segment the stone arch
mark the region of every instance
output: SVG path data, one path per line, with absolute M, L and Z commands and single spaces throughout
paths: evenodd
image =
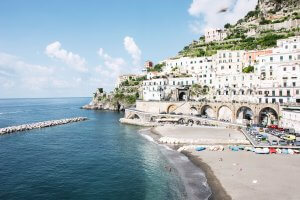
M 204 105 L 203 107 L 202 105 L 201 112 L 200 110 L 201 115 L 205 115 L 210 118 L 216 117 L 216 115 L 214 109 L 209 105 Z
M 191 123 L 194 124 L 194 120 L 190 119 L 189 120 L 188 118 L 187 123 Z
M 179 124 L 183 124 L 186 123 L 185 119 L 184 118 L 180 118 L 178 121 Z
M 131 115 L 130 114 L 129 119 L 135 119 L 140 120 L 142 118 L 140 116 L 135 113 Z
M 157 118 L 156 116 L 151 116 L 150 121 L 151 122 L 156 122 Z
M 278 118 L 279 120 L 278 114 L 276 110 L 270 107 L 265 107 L 261 109 L 259 113 L 259 123 L 266 126 L 272 124 L 278 124 Z
M 217 113 L 219 121 L 220 120 L 227 120 L 225 121 L 233 122 L 233 111 L 227 106 L 225 105 L 221 105 L 223 106 L 220 106 Z
M 177 106 L 173 104 L 171 105 L 169 105 L 167 109 L 167 113 L 169 113 L 174 112 L 177 108 Z
M 198 114 L 198 111 L 196 107 L 192 106 L 190 109 L 190 111 L 191 115 L 195 115 Z
M 255 116 L 254 113 L 254 112 L 250 107 L 246 106 L 242 106 L 239 108 L 238 109 L 236 113 L 236 121 L 239 123 L 244 123 L 244 120 L 248 120 L 246 121 L 249 122 L 253 120 Z
M 187 92 L 185 91 L 181 91 L 178 96 L 179 101 L 186 101 L 187 99 Z

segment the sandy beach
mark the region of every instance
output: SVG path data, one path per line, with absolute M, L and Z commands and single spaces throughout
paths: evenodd
M 213 193 L 212 199 L 223 199 L 250 200 L 254 199 L 259 200 L 273 199 L 274 200 L 281 199 L 296 200 L 300 199 L 300 192 L 298 188 L 298 183 L 300 176 L 300 155 L 261 155 L 250 152 L 243 151 L 233 152 L 226 145 L 224 151 L 209 151 L 207 150 L 199 152 L 191 150 L 183 152 L 191 161 L 205 172 L 207 179 Z M 217 141 L 222 140 L 229 142 L 233 139 L 239 140 L 244 139 L 244 135 L 238 131 L 229 129 L 210 127 L 188 127 L 182 126 L 178 127 L 170 126 L 164 126 L 151 129 L 154 133 L 161 137 L 174 137 L 180 139 L 197 139 L 201 138 L 215 140 Z M 230 139 L 228 135 L 230 132 Z
M 270 199 L 275 200 L 279 199 L 292 200 L 300 200 L 300 193 L 298 184 L 300 176 L 300 155 L 260 155 L 250 152 L 241 151 L 239 152 L 234 152 L 227 149 L 222 152 L 205 151 L 201 152 L 191 151 L 191 154 L 200 161 L 200 167 L 202 168 L 201 161 L 209 165 L 210 169 L 203 169 L 207 173 L 211 170 L 220 182 L 225 191 L 234 199 L 253 200 L 251 199 L 262 200 Z M 197 159 L 192 161 L 197 165 Z

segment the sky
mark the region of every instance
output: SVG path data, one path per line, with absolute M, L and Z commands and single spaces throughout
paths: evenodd
M 234 23 L 256 7 L 257 0 L 126 0 L 53 0 L 49 1 L 31 0 L 22 1 L 18 0 L 1 0 L 0 9 L 0 98 L 36 98 L 59 97 L 84 97 L 91 96 L 96 89 L 101 87 L 108 91 L 113 90 L 117 76 L 123 74 L 140 73 L 146 60 L 151 60 L 155 63 L 175 55 L 193 40 L 197 40 L 204 32 L 205 28 L 222 28 L 225 23 Z M 222 8 L 229 8 L 226 13 L 218 13 Z

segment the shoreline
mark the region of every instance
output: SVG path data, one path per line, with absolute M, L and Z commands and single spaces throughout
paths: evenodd
M 230 200 L 232 199 L 223 186 L 220 181 L 214 173 L 209 164 L 206 163 L 201 159 L 190 152 L 188 151 L 180 151 L 182 152 L 178 152 L 179 153 L 184 156 L 195 166 L 199 169 L 204 172 L 206 180 L 207 183 L 211 191 L 211 196 L 207 199 L 212 200 L 216 200 L 220 199 L 225 200 Z M 177 152 L 177 151 L 178 148 L 183 146 L 183 144 L 174 145 L 161 143 L 158 138 L 164 137 L 156 130 L 156 127 L 153 127 L 148 130 L 152 133 L 149 136 L 159 144 L 165 145 L 171 148 L 172 150 Z
M 204 171 L 207 182 L 211 189 L 212 193 L 211 198 L 210 196 L 209 200 L 220 200 L 218 199 L 226 200 L 230 200 L 232 199 L 231 196 L 230 196 L 222 185 L 220 181 L 214 173 L 210 166 L 201 159 L 198 157 L 187 151 L 182 151 L 181 153 L 187 157 L 193 164 L 199 168 Z
M 188 159 L 196 167 L 205 174 L 206 179 L 212 193 L 210 199 L 238 199 L 251 200 L 254 193 L 257 200 L 274 199 L 287 199 L 296 200 L 300 199 L 300 193 L 297 189 L 297 185 L 292 183 L 299 181 L 300 175 L 300 170 L 299 166 L 300 160 L 300 155 L 282 154 L 266 154 L 268 155 L 256 154 L 255 152 L 242 150 L 233 151 L 229 148 L 230 144 L 224 145 L 223 149 L 219 151 L 212 150 L 208 147 L 215 146 L 214 144 L 200 144 L 194 145 L 174 142 L 167 143 L 159 139 L 167 136 L 182 139 L 189 137 L 194 138 L 221 138 L 228 141 L 228 132 L 231 132 L 231 138 L 241 139 L 241 133 L 234 133 L 231 129 L 225 130 L 210 129 L 197 127 L 193 128 L 187 127 L 175 127 L 159 127 L 151 128 L 153 139 L 160 145 L 164 145 L 173 149 Z M 195 146 L 203 146 L 207 149 L 203 151 L 196 151 Z M 189 171 L 183 167 L 187 174 Z M 200 191 L 201 186 L 198 186 Z

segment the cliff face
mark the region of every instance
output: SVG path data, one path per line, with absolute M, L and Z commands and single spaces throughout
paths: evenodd
M 259 0 L 255 10 L 249 12 L 241 19 L 234 24 L 225 23 L 224 30 L 227 34 L 227 36 L 224 40 L 209 43 L 205 42 L 205 37 L 201 36 L 198 41 L 194 41 L 188 45 L 184 47 L 184 49 L 179 52 L 177 57 L 185 57 L 187 56 L 192 57 L 211 56 L 217 53 L 218 50 L 250 50 L 270 48 L 276 46 L 276 40 L 286 38 L 296 35 L 299 35 L 299 30 L 300 16 L 300 0 Z
M 94 95 L 93 99 L 89 104 L 82 107 L 82 108 L 86 109 L 97 110 L 103 110 L 120 111 L 124 111 L 125 109 L 130 107 L 134 105 L 136 100 L 136 98 L 132 96 L 130 96 L 132 99 L 129 98 L 120 94 L 117 92 L 110 93 L 102 92 L 97 91 Z
M 274 16 L 278 15 L 280 16 L 285 14 L 290 14 L 294 12 L 295 11 L 299 10 L 300 5 L 300 1 L 298 0 L 259 0 L 258 2 L 258 6 L 262 16 L 266 18 L 272 19 Z
M 121 83 L 115 88 L 113 92 L 109 93 L 104 92 L 102 88 L 98 88 L 96 92 L 94 94 L 93 99 L 90 103 L 90 104 L 83 106 L 84 109 L 107 110 L 118 111 L 122 111 L 126 109 L 127 108 L 134 106 L 137 99 L 141 96 L 142 92 L 142 82 L 147 77 L 140 75 L 133 75 L 126 77 Z

